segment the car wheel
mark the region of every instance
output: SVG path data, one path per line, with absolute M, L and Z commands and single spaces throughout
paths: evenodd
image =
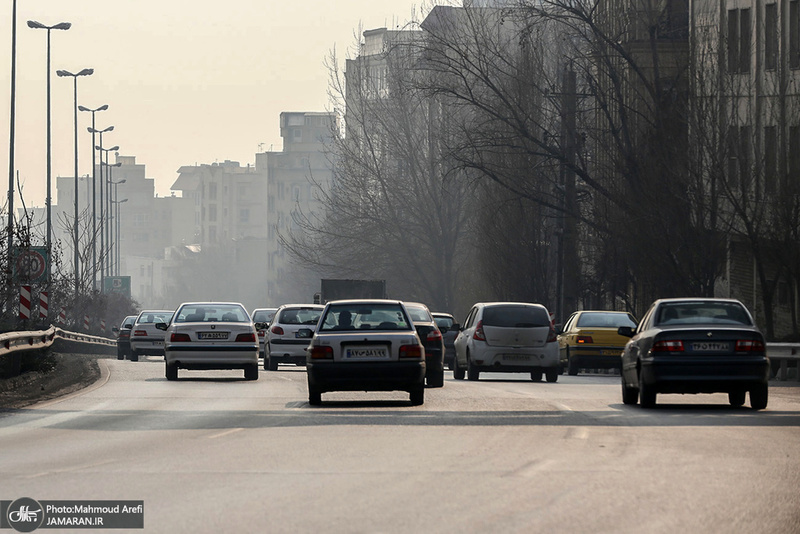
M 426 382 L 428 387 L 434 388 L 438 388 L 443 387 L 444 383 L 444 370 L 434 373 L 434 375 L 426 378 Z
M 457 358 L 454 358 L 453 363 L 453 375 L 456 380 L 463 380 L 465 377 L 465 369 L 460 366 L 458 362 Z
M 557 382 L 559 374 L 559 370 L 556 366 L 556 368 L 550 368 L 545 371 L 545 375 L 547 383 L 553 383 Z
M 768 386 L 766 383 L 760 384 L 750 390 L 749 394 L 750 396 L 750 403 L 753 410 L 761 410 L 766 408 L 768 403 Z
M 645 383 L 640 380 L 639 385 L 639 398 L 641 406 L 647 408 L 653 408 L 656 404 L 656 392 L 653 386 Z
M 125 359 L 125 355 L 124 351 L 118 351 L 117 355 L 117 359 L 119 360 L 123 360 Z
M 480 371 L 477 366 L 472 363 L 471 358 L 467 354 L 467 376 L 468 380 L 473 381 L 479 380 Z
M 634 405 L 638 403 L 639 389 L 627 386 L 623 376 L 621 380 L 622 386 L 622 399 L 624 404 L 629 405 Z
M 417 406 L 424 404 L 424 387 L 419 387 L 409 391 L 411 406 Z
M 541 369 L 537 369 L 539 370 L 532 371 L 531 374 L 531 380 L 535 382 L 539 382 L 542 380 L 543 372 Z
M 745 404 L 746 391 L 742 390 L 734 391 L 728 393 L 729 404 L 735 407 L 739 407 Z
M 246 380 L 257 380 L 259 372 L 257 364 L 251 364 L 244 368 L 244 376 Z
M 569 351 L 567 351 L 568 371 L 568 375 L 573 376 L 578 375 L 579 371 L 578 362 L 573 359 L 569 357 Z
M 178 368 L 177 364 L 172 364 L 166 363 L 166 367 L 165 372 L 166 379 L 172 381 L 177 380 L 178 374 Z
M 277 371 L 278 369 L 278 362 L 277 360 L 270 357 L 267 357 L 266 361 L 265 359 L 266 365 L 265 369 L 266 368 L 270 371 Z
M 321 392 L 313 388 L 309 387 L 308 403 L 313 406 L 317 406 L 321 405 L 322 400 L 321 399 Z
M 132 350 L 130 354 L 130 360 L 133 361 L 138 361 L 139 359 L 139 354 L 135 351 Z

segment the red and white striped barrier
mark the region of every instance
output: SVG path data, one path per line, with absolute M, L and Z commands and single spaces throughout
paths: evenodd
M 105 333 L 106 331 L 106 323 L 104 319 L 101 319 L 100 322 L 100 328 L 102 333 Z
M 19 319 L 26 320 L 30 319 L 31 295 L 31 286 L 27 285 L 20 286 Z
M 65 307 L 61 307 L 57 321 L 61 324 L 66 324 L 66 309 Z
M 48 292 L 44 291 L 40 291 L 39 298 L 39 319 L 47 319 L 49 312 L 49 301 Z
M 90 320 L 89 315 L 85 315 L 84 318 L 84 329 L 89 330 L 90 326 Z

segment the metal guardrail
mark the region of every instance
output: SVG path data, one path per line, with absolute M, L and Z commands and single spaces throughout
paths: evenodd
M 777 362 L 778 368 L 776 376 L 779 380 L 784 381 L 788 380 L 788 363 L 791 361 L 798 362 L 796 380 L 800 381 L 800 343 L 779 343 L 767 342 L 767 354 L 774 368 Z
M 108 338 L 67 331 L 52 325 L 48 330 L 15 332 L 8 332 L 0 334 L 0 356 L 20 351 L 37 350 L 43 349 L 51 346 L 58 340 L 62 340 L 95 345 L 116 346 L 116 341 Z

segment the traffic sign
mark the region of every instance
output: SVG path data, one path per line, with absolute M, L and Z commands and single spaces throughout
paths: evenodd
M 103 278 L 103 293 L 120 293 L 128 297 L 131 297 L 131 276 L 112 276 Z
M 22 282 L 33 283 L 44 282 L 46 279 L 48 256 L 46 247 L 29 247 L 31 248 L 16 247 L 16 251 L 14 265 L 14 276 Z

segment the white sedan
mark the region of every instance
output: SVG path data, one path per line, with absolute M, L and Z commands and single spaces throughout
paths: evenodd
M 238 303 L 200 302 L 202 303 L 184 303 L 177 310 L 170 323 L 158 323 L 156 327 L 166 332 L 164 346 L 166 365 L 166 379 L 176 381 L 179 368 L 188 369 L 243 369 L 245 380 L 258 380 L 258 359 L 259 345 L 255 326 L 244 307 Z

